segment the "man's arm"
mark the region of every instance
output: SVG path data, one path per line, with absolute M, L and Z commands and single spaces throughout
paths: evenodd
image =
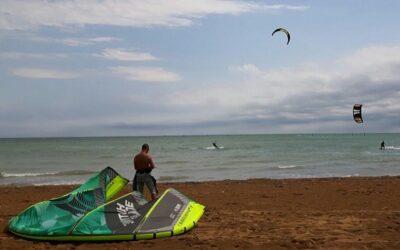
M 151 156 L 149 156 L 149 165 L 151 169 L 154 169 L 155 167 L 154 163 Z

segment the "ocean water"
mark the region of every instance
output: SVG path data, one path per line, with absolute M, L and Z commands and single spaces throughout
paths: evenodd
M 67 138 L 0 139 L 0 185 L 44 185 L 77 184 L 82 183 L 94 173 L 109 165 L 131 180 L 133 176 L 132 156 L 138 152 L 143 143 L 148 143 L 157 168 L 153 171 L 153 175 L 161 182 L 262 178 L 297 178 L 400 175 L 400 134 L 290 134 L 286 135 L 241 135 L 130 137 Z M 378 149 L 382 140 L 386 143 L 386 150 Z M 213 141 L 220 145 L 220 150 L 212 146 Z

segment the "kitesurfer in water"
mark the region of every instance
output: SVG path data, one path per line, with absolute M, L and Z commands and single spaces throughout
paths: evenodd
M 217 149 L 221 149 L 217 146 L 216 142 L 213 142 L 212 145 Z
M 385 142 L 383 141 L 382 140 L 380 148 L 381 150 L 385 150 Z
M 151 172 L 155 167 L 153 160 L 149 153 L 150 148 L 148 144 L 142 144 L 141 152 L 136 155 L 133 160 L 133 164 L 136 171 L 133 182 L 133 191 L 137 191 L 143 194 L 143 188 L 145 183 L 150 192 L 152 200 L 156 199 L 158 191 L 156 186 L 156 182 L 155 178 L 151 174 Z

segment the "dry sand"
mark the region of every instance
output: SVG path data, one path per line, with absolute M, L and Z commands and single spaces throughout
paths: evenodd
M 400 249 L 400 177 L 354 177 L 344 178 L 276 180 L 262 179 L 243 181 L 226 181 L 195 183 L 169 183 L 159 184 L 160 191 L 172 186 L 197 201 L 207 206 L 206 211 L 196 228 L 186 234 L 170 238 L 153 240 L 97 243 L 59 243 L 39 242 L 22 239 L 3 232 L 0 237 L 0 249 L 171 249 L 302 249 Z M 34 203 L 64 194 L 72 190 L 73 186 L 42 186 L 40 187 L 0 187 L 0 226 L 4 228 L 9 218 L 17 214 L 25 208 Z M 128 187 L 122 193 L 130 192 Z

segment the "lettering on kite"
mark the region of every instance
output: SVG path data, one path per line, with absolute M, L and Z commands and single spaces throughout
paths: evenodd
M 175 218 L 179 210 L 181 209 L 182 205 L 178 203 L 174 208 L 174 213 L 170 213 L 169 217 L 172 219 L 176 219 Z
M 182 205 L 178 203 L 175 207 L 174 210 L 176 212 L 178 212 L 180 210 L 181 206 Z
M 135 222 L 134 220 L 140 216 L 139 212 L 134 208 L 134 204 L 133 203 L 128 201 L 129 200 L 125 200 L 125 205 L 118 203 L 117 204 L 117 211 L 119 219 L 123 225 L 125 227 L 130 224 L 134 224 Z

